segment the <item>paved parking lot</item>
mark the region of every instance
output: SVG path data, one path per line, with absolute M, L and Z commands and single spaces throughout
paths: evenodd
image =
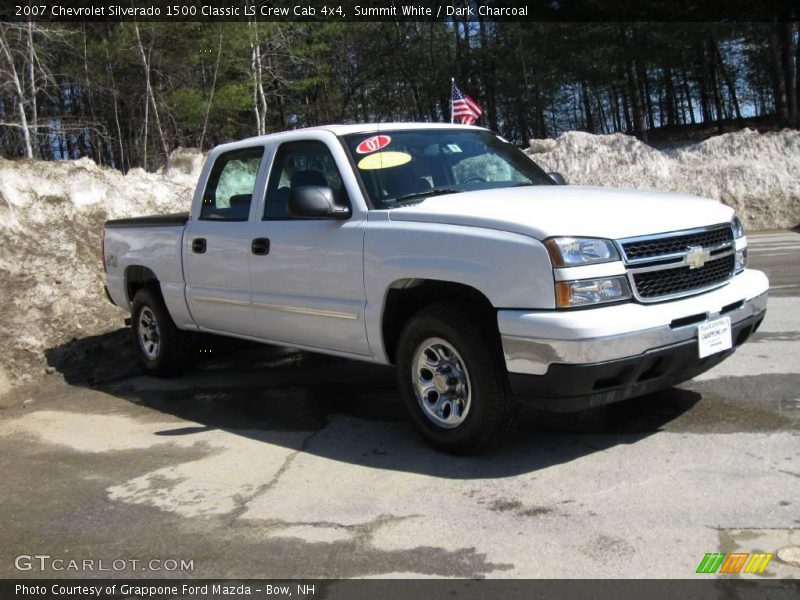
M 424 447 L 405 420 L 390 369 L 333 358 L 259 346 L 224 346 L 195 372 L 167 382 L 142 376 L 130 368 L 131 354 L 119 346 L 124 332 L 76 341 L 59 350 L 59 371 L 19 393 L 11 406 L 0 410 L 0 577 L 82 575 L 74 572 L 16 571 L 13 558 L 21 554 L 44 554 L 67 559 L 191 559 L 194 571 L 145 571 L 126 567 L 118 576 L 272 577 L 691 577 L 706 552 L 772 552 L 800 541 L 800 234 L 780 232 L 751 236 L 751 265 L 768 271 L 772 285 L 768 316 L 757 334 L 729 360 L 690 383 L 634 401 L 577 415 L 551 416 L 527 413 L 516 437 L 500 450 L 486 457 L 456 458 Z M 800 567 L 772 559 L 765 576 L 797 578 Z

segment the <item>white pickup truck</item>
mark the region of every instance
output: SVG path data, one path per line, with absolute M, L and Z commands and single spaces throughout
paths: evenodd
M 196 188 L 190 213 L 109 221 L 105 225 L 102 253 L 107 275 L 107 294 L 112 302 L 131 311 L 132 336 L 146 371 L 159 375 L 177 371 L 191 353 L 191 332 L 209 332 L 396 366 L 401 393 L 418 430 L 434 446 L 452 452 L 477 452 L 511 435 L 519 402 L 554 411 L 570 411 L 623 400 L 680 383 L 718 364 L 757 329 L 765 315 L 768 281 L 763 273 L 746 268 L 747 244 L 741 223 L 730 208 L 716 201 L 670 193 L 569 186 L 556 174 L 547 174 L 505 139 L 483 128 L 430 124 L 332 125 L 262 136 L 220 146 L 210 153 Z

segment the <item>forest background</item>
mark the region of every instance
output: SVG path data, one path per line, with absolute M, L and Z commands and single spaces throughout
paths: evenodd
M 564 23 L 506 22 L 456 18 L 439 22 L 403 22 L 349 23 L 230 22 L 0 23 L 0 157 L 54 159 L 85 157 L 126 172 L 137 166 L 154 172 L 177 146 L 205 149 L 223 142 L 286 129 L 340 122 L 449 121 L 451 78 L 485 109 L 480 124 L 493 129 L 520 146 L 573 129 L 597 133 L 624 132 L 653 144 L 704 137 L 745 127 L 766 130 L 800 126 L 799 108 L 800 27 L 797 22 L 725 23 Z

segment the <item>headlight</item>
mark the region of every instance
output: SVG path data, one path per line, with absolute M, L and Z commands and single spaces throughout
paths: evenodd
M 739 250 L 736 250 L 735 255 L 734 273 L 738 273 L 742 271 L 746 268 L 747 262 L 747 246 Z
M 735 256 L 734 273 L 737 274 L 741 272 L 746 268 L 748 255 L 747 250 L 747 244 L 743 225 L 740 219 L 735 215 L 731 222 L 731 226 L 735 243 Z
M 619 256 L 613 243 L 609 240 L 589 238 L 563 237 L 555 237 L 544 241 L 554 267 L 568 267 L 619 260 Z
M 556 305 L 560 308 L 576 307 L 608 302 L 613 302 L 630 299 L 631 295 L 626 276 L 615 276 L 615 277 L 581 280 L 566 282 L 556 282 Z
M 741 238 L 745 236 L 743 225 L 740 219 L 735 215 L 731 222 L 731 225 L 734 239 Z

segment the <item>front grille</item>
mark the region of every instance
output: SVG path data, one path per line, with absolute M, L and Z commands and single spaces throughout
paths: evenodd
M 728 225 L 722 225 L 711 229 L 697 232 L 637 240 L 622 243 L 623 250 L 628 261 L 651 258 L 684 252 L 690 246 L 701 246 L 705 248 L 713 248 L 733 241 L 732 228 Z
M 638 295 L 644 299 L 650 299 L 683 293 L 712 286 L 723 282 L 732 277 L 734 265 L 734 255 L 729 255 L 724 257 L 710 261 L 700 268 L 692 269 L 688 266 L 645 272 L 634 273 L 633 278 Z
M 702 228 L 618 240 L 618 245 L 627 268 L 629 278 L 635 297 L 644 302 L 656 302 L 671 298 L 689 295 L 722 284 L 733 276 L 735 245 L 731 224 L 725 223 Z

